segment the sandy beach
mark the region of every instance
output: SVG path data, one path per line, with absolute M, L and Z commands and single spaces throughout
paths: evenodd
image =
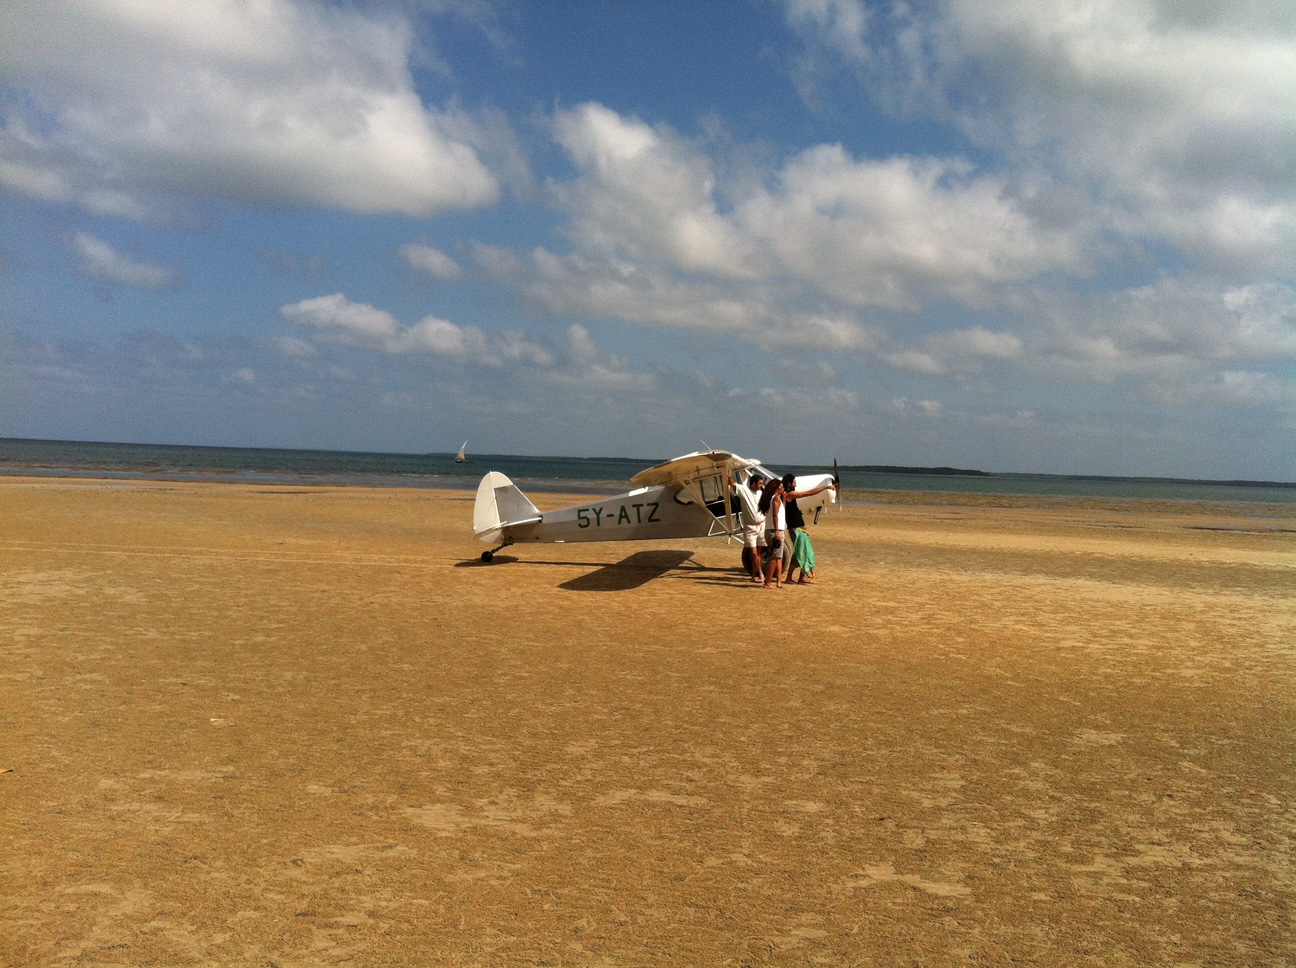
M 1296 965 L 1296 509 L 1186 503 L 865 494 L 812 530 L 820 565 L 817 585 L 765 592 L 739 573 L 737 548 L 718 540 L 527 546 L 482 565 L 471 530 L 472 496 L 459 491 L 0 478 L 0 965 L 294 966 L 753 965 Z M 575 503 L 573 497 L 533 495 L 543 509 Z

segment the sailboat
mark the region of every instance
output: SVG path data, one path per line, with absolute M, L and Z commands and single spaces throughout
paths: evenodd
M 455 463 L 464 463 L 468 462 L 466 456 L 466 445 L 467 441 L 465 440 L 458 451 L 455 457 Z

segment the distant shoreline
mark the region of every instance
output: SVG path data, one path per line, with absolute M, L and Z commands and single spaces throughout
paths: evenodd
M 1239 479 L 1185 478 L 1155 475 L 1074 474 L 984 470 L 949 466 L 855 465 L 842 464 L 839 469 L 844 472 L 926 476 L 1089 481 L 1098 482 L 1140 482 L 1162 484 L 1182 484 L 1269 488 L 1296 488 L 1296 481 Z M 415 453 L 372 451 L 328 450 L 309 448 L 240 447 L 196 444 L 166 444 L 0 437 L 0 471 L 10 462 L 3 449 L 9 444 L 72 447 L 138 448 L 177 451 L 314 455 L 332 455 L 357 458 L 372 457 L 377 458 L 454 460 L 455 452 L 431 452 Z M 624 464 L 637 467 L 649 467 L 668 459 L 599 456 L 579 457 L 556 455 L 522 455 L 481 453 L 473 455 L 467 463 L 482 465 L 493 459 L 564 462 L 592 464 Z M 43 469 L 57 469 L 63 465 L 36 463 L 21 466 Z M 828 468 L 827 464 L 793 464 L 797 469 Z
M 1224 480 L 1144 476 L 1130 476 L 1083 474 L 1036 474 L 1021 472 L 992 472 L 942 467 L 927 468 L 878 465 L 842 465 L 841 470 L 845 472 L 877 473 L 936 476 L 964 476 L 994 479 L 1006 479 L 1025 480 L 1035 479 L 1104 482 L 1140 482 L 1154 484 L 1187 484 L 1209 486 L 1272 488 L 1287 488 L 1296 487 L 1293 483 L 1273 481 L 1237 479 Z
M 640 458 L 530 456 L 475 453 L 470 464 L 456 463 L 452 452 L 412 454 L 354 451 L 252 448 L 0 438 L 0 475 L 103 477 L 112 479 L 213 480 L 297 484 L 475 490 L 485 470 L 503 472 L 524 488 L 559 492 L 616 493 L 626 489 L 635 473 L 661 460 Z M 1296 483 L 1242 479 L 1222 481 L 1145 476 L 995 472 L 946 466 L 844 465 L 839 468 L 844 490 L 942 491 L 987 494 L 1233 501 L 1296 505 Z M 774 469 L 796 473 L 829 469 L 826 464 L 773 464 Z

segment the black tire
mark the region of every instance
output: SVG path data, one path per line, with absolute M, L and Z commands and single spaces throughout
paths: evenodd
M 484 563 L 489 563 L 493 560 L 494 552 L 489 550 L 481 552 L 481 561 Z

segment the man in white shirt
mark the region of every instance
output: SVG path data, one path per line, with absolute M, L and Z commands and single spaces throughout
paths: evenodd
M 764 546 L 764 516 L 759 509 L 759 498 L 765 482 L 764 478 L 757 474 L 753 474 L 745 486 L 731 480 L 731 486 L 741 502 L 740 519 L 742 526 L 743 550 L 742 555 L 743 565 L 755 582 L 763 582 L 762 561 L 759 550 Z

